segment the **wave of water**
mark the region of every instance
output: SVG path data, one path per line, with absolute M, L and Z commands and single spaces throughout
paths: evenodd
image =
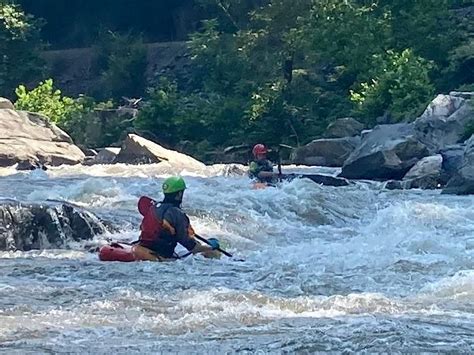
M 107 353 L 114 349 L 120 352 L 289 351 L 375 351 L 412 352 L 429 351 L 472 352 L 474 345 L 474 246 L 472 198 L 439 195 L 436 191 L 384 191 L 379 184 L 362 183 L 342 188 L 323 187 L 306 180 L 297 180 L 264 190 L 252 190 L 248 179 L 233 167 L 222 165 L 195 171 L 174 171 L 164 164 L 137 166 L 60 167 L 43 172 L 17 173 L 12 170 L 0 171 L 0 197 L 31 201 L 64 200 L 86 207 L 123 227 L 120 233 L 98 237 L 94 242 L 71 243 L 68 250 L 49 250 L 26 252 L 0 252 L 0 351 L 39 352 L 57 351 Z M 139 219 L 136 210 L 137 197 L 144 194 L 160 199 L 160 185 L 164 178 L 175 173 L 184 174 L 188 186 L 183 207 L 189 214 L 195 228 L 201 235 L 219 238 L 227 248 L 245 261 L 211 260 L 195 257 L 172 263 L 100 263 L 85 245 L 105 243 L 109 239 L 134 240 Z

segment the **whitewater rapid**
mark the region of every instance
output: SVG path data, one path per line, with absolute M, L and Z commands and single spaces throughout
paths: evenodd
M 92 241 L 69 244 L 67 249 L 24 252 L 0 252 L 0 352 L 37 353 L 64 352 L 74 353 L 207 352 L 312 352 L 317 351 L 472 352 L 474 348 L 474 198 L 440 195 L 438 191 L 387 191 L 380 184 L 363 182 L 347 187 L 324 187 L 303 179 L 262 190 L 252 190 L 248 179 L 230 166 L 220 165 L 197 171 L 176 171 L 163 164 L 137 166 L 117 165 L 85 167 L 62 167 L 20 174 L 12 169 L 0 169 L 0 197 L 29 201 L 63 200 L 86 208 L 120 227 L 120 232 L 101 236 Z M 227 249 L 245 261 L 215 260 L 193 257 L 171 263 L 101 263 L 90 250 L 111 240 L 135 240 L 140 220 L 136 208 L 137 198 L 143 194 L 160 199 L 160 185 L 164 178 L 177 173 L 183 174 L 188 185 L 183 206 L 197 232 L 203 236 L 218 238 Z M 311 168 L 311 172 L 336 173 L 333 169 Z M 288 171 L 301 171 L 302 167 L 283 167 Z

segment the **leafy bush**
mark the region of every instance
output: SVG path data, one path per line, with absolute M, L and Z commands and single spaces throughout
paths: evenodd
M 145 135 L 151 138 L 158 138 L 167 144 L 176 144 L 179 138 L 176 121 L 176 117 L 178 105 L 178 93 L 176 84 L 168 80 L 162 79 L 157 86 L 148 90 L 147 100 L 135 121 L 135 128 Z
M 351 90 L 351 99 L 356 105 L 355 111 L 356 115 L 366 119 L 370 124 L 374 124 L 377 117 L 383 114 L 387 110 L 396 121 L 400 121 L 406 119 L 414 119 L 432 98 L 434 92 L 434 88 L 430 80 L 429 75 L 430 71 L 433 67 L 431 63 L 413 54 L 411 50 L 407 49 L 401 53 L 397 53 L 393 51 L 389 51 L 384 55 L 374 55 L 372 63 L 374 67 L 371 81 L 360 83 L 358 91 Z
M 0 94 L 8 97 L 12 97 L 15 89 L 19 83 L 34 80 L 41 74 L 44 68 L 43 63 L 39 56 L 39 52 L 43 47 L 39 35 L 42 22 L 36 19 L 32 16 L 24 13 L 18 5 L 7 4 L 0 1 Z
M 60 122 L 60 127 L 70 134 L 76 143 L 89 147 L 103 147 L 108 146 L 118 141 L 123 130 L 129 127 L 132 124 L 124 124 L 116 114 L 112 119 L 104 120 L 100 118 L 100 111 L 107 111 L 114 106 L 112 101 L 102 102 L 97 103 L 93 98 L 85 96 L 79 96 L 75 101 L 78 109 L 72 112 L 65 120 Z
M 54 88 L 52 79 L 49 79 L 42 82 L 35 88 L 29 91 L 25 86 L 20 85 L 15 91 L 18 98 L 15 104 L 16 109 L 40 113 L 49 118 L 51 122 L 60 124 L 65 122 L 74 112 L 81 110 L 81 106 L 72 98 L 61 95 L 61 91 Z
M 101 112 L 109 112 L 113 105 L 111 101 L 97 103 L 92 97 L 80 96 L 75 99 L 61 95 L 61 91 L 54 88 L 52 78 L 40 83 L 39 86 L 29 91 L 25 87 L 21 85 L 16 89 L 18 100 L 14 103 L 17 109 L 40 113 L 48 117 L 50 121 L 56 124 L 70 135 L 76 143 L 91 147 L 98 147 L 107 146 L 118 141 L 123 131 L 131 127 L 132 123 L 123 119 L 112 110 L 112 117 L 104 121 L 100 116 Z

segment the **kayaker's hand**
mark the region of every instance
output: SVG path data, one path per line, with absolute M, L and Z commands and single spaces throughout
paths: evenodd
M 208 240 L 209 244 L 213 250 L 215 250 L 219 248 L 220 246 L 219 241 L 215 238 L 209 238 Z

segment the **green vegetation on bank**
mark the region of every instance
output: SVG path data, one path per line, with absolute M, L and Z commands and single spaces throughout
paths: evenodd
M 371 128 L 382 115 L 388 123 L 415 119 L 436 93 L 459 89 L 471 89 L 474 81 L 474 53 L 472 21 L 464 21 L 459 12 L 471 2 L 455 0 L 424 1 L 384 0 L 318 0 L 198 0 L 203 16 L 200 31 L 190 34 L 188 44 L 193 63 L 186 77 L 157 74 L 152 82 L 145 82 L 146 48 L 142 37 L 129 31 L 123 33 L 104 31 L 93 47 L 97 54 L 93 68 L 102 79 L 92 98 L 63 98 L 52 86 L 52 81 L 45 81 L 32 92 L 21 86 L 16 90 L 18 96 L 17 107 L 43 112 L 69 132 L 77 142 L 89 145 L 107 145 L 119 139 L 123 131 L 132 130 L 170 146 L 186 141 L 191 152 L 199 154 L 228 145 L 262 141 L 268 144 L 285 143 L 292 145 L 303 144 L 321 134 L 330 121 L 351 114 Z M 38 34 L 43 23 L 24 13 L 19 6 L 2 4 L 0 0 L 0 47 L 6 55 L 0 65 L 0 95 L 9 96 L 15 86 L 47 78 L 38 55 L 43 45 Z M 145 98 L 136 119 L 109 124 L 103 138 L 90 136 L 86 128 L 88 123 L 97 121 L 97 112 L 120 102 L 122 96 Z M 109 101 L 98 105 L 96 101 Z M 21 62 L 24 66 L 12 65 Z

